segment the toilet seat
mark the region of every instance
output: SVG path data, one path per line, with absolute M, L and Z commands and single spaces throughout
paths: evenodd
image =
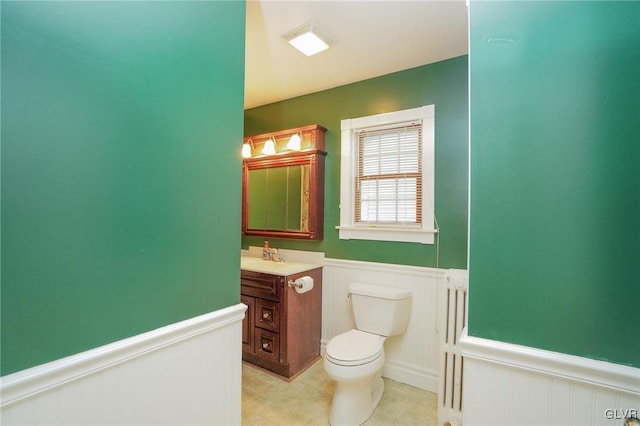
M 326 349 L 326 356 L 332 363 L 347 366 L 354 366 L 366 364 L 371 362 L 382 356 L 384 350 L 383 346 L 385 337 L 357 330 L 350 330 L 331 339 L 328 343 Z

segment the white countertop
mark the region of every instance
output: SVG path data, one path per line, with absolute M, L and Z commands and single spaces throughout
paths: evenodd
M 266 273 L 274 275 L 286 276 L 296 274 L 321 267 L 323 265 L 319 264 L 296 262 L 279 262 L 262 260 L 262 258 L 249 256 L 241 256 L 241 269 L 247 271 Z

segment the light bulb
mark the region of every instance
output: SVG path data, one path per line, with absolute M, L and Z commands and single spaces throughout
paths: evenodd
M 244 143 L 242 149 L 242 157 L 245 158 L 250 158 L 252 154 L 251 149 L 251 145 L 248 143 Z
M 262 153 L 266 155 L 272 155 L 276 153 L 275 146 L 273 139 L 270 139 L 266 141 L 264 146 L 262 150 Z
M 287 145 L 288 148 L 292 150 L 299 151 L 301 150 L 301 140 L 300 135 L 296 133 L 296 134 L 292 135 Z

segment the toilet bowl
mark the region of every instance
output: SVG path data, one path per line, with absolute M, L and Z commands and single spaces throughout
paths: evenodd
M 336 381 L 337 385 L 334 392 L 329 421 L 331 425 L 358 425 L 364 422 L 371 414 L 379 402 L 383 393 L 384 384 L 380 374 L 385 361 L 384 348 L 383 349 L 384 337 L 356 330 L 351 330 L 333 338 L 328 344 L 323 359 L 323 366 L 329 377 Z
M 361 424 L 371 415 L 381 399 L 384 389 L 384 384 L 381 374 L 385 361 L 384 343 L 387 337 L 403 333 L 408 325 L 411 297 L 410 291 L 362 284 L 352 284 L 349 289 L 357 328 L 333 337 L 327 344 L 323 359 L 323 365 L 328 376 L 337 382 L 333 397 L 329 420 L 331 426 L 352 426 Z

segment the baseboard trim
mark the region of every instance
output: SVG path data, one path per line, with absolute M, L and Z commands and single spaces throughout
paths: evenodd
M 238 304 L 163 327 L 106 345 L 41 365 L 14 373 L 0 378 L 0 392 L 1 398 L 0 407 L 4 407 L 91 374 L 196 336 L 242 320 L 247 306 L 243 304 Z
M 435 371 L 419 370 L 403 364 L 396 363 L 391 361 L 387 361 L 384 366 L 382 372 L 383 377 L 389 378 L 398 382 L 412 386 L 434 393 L 438 393 L 439 373 Z
M 535 348 L 492 340 L 468 335 L 465 329 L 459 343 L 464 357 L 513 368 L 521 369 L 535 373 L 606 388 L 618 392 L 640 395 L 640 369 L 628 366 Z

